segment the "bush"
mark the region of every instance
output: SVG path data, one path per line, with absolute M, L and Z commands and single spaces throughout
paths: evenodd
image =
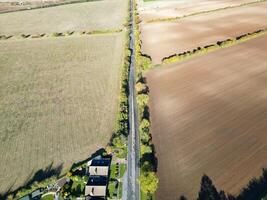
M 151 146 L 147 145 L 141 144 L 141 156 L 145 154 L 149 154 L 153 153 Z
M 136 84 L 136 88 L 135 86 L 137 94 L 143 94 L 148 92 L 148 87 L 143 83 L 139 82 Z
M 61 33 L 55 32 L 51 34 L 51 37 L 59 37 L 64 35 Z
M 142 173 L 140 177 L 140 181 L 141 187 L 142 192 L 146 194 L 147 195 L 151 195 L 155 193 L 158 187 L 158 179 L 155 173 L 153 172 L 150 172 L 146 173 Z

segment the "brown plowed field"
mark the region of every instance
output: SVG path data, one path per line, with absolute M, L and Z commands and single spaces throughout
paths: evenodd
M 265 28 L 267 27 L 267 3 L 259 3 L 252 5 L 236 8 L 200 15 L 189 17 L 173 22 L 145 23 L 141 24 L 141 31 L 142 49 L 143 53 L 150 55 L 155 64 L 160 63 L 163 58 L 176 53 L 180 53 L 189 50 L 191 50 L 197 47 L 215 43 L 220 40 L 223 40 L 241 35 L 250 32 Z
M 143 8 L 139 10 L 141 11 L 139 13 L 143 20 L 149 20 L 161 18 L 179 17 L 190 14 L 219 8 L 224 8 L 230 6 L 236 6 L 242 4 L 251 2 L 255 2 L 255 0 L 200 0 L 189 0 L 169 1 L 163 0 L 161 1 L 153 1 L 145 2 Z
M 180 63 L 174 64 L 167 67 L 155 69 L 146 74 L 150 91 L 151 129 L 158 159 L 159 188 L 157 194 L 157 199 L 163 200 L 174 200 L 184 193 L 190 200 L 195 199 L 199 190 L 201 177 L 205 172 L 213 180 L 218 189 L 222 189 L 233 194 L 238 193 L 242 187 L 246 186 L 249 180 L 260 175 L 262 168 L 267 166 L 267 125 L 266 121 L 267 115 L 267 36 L 263 36 L 229 48 L 222 49 L 213 53 Z

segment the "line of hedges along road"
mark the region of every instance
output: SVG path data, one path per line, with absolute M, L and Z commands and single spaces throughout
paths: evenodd
M 155 150 L 154 146 L 152 142 L 152 137 L 150 131 L 150 122 L 148 102 L 149 98 L 148 93 L 149 93 L 149 89 L 146 84 L 146 81 L 143 75 L 144 72 L 152 67 L 152 63 L 150 57 L 141 53 L 141 46 L 139 26 L 140 20 L 135 6 L 135 23 L 136 21 L 135 28 L 136 26 L 135 34 L 136 66 L 136 75 L 137 79 L 136 88 L 136 92 L 138 112 L 139 129 L 140 147 L 141 151 L 140 156 L 140 167 L 141 171 L 139 180 L 141 187 L 141 199 L 146 200 L 155 199 L 155 193 L 157 189 L 158 185 L 158 179 L 156 174 L 157 166 L 157 160 L 155 156 Z
M 117 157 L 122 158 L 126 158 L 127 156 L 127 140 L 129 125 L 128 114 L 129 116 L 128 107 L 128 97 L 129 93 L 128 86 L 129 73 L 130 61 L 130 48 L 129 50 L 130 34 L 129 30 L 130 22 L 130 3 L 128 3 L 128 11 L 129 15 L 128 16 L 125 24 L 124 25 L 127 29 L 126 34 L 126 38 L 124 54 L 124 62 L 122 70 L 121 79 L 120 91 L 119 100 L 119 107 L 117 116 L 116 127 L 115 131 L 110 140 L 110 142 L 107 148 L 106 148 L 108 153 L 113 152 Z
M 242 42 L 258 37 L 267 33 L 267 28 L 265 29 L 258 30 L 254 32 L 241 35 L 236 37 L 237 38 L 228 39 L 223 41 L 219 41 L 215 44 L 207 45 L 203 47 L 199 47 L 190 51 L 182 52 L 184 53 L 174 54 L 169 56 L 162 59 L 162 64 L 167 64 L 188 59 L 194 56 L 201 55 L 214 51 L 221 48 L 225 48 Z

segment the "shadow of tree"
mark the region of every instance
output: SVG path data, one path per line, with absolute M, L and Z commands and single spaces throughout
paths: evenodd
M 104 148 L 101 148 L 94 153 L 90 155 L 91 156 L 86 159 L 81 161 L 79 161 L 77 162 L 72 164 L 71 169 L 70 167 L 70 171 L 76 170 L 74 169 L 82 165 L 87 163 L 87 162 L 93 158 L 101 155 L 102 157 L 106 157 L 111 158 L 110 155 L 105 155 L 106 151 Z
M 262 169 L 262 175 L 258 178 L 253 178 L 249 183 L 236 198 L 238 200 L 260 200 L 266 196 L 267 196 L 267 169 L 265 168 L 266 169 Z
M 206 195 L 205 200 L 252 200 L 263 200 L 265 196 L 267 199 L 267 169 L 265 168 L 264 168 L 260 177 L 258 178 L 253 178 L 253 179 L 249 181 L 248 185 L 241 190 L 240 194 L 236 195 L 236 196 L 229 194 L 225 195 L 224 191 L 217 192 L 217 190 L 213 184 L 212 183 L 211 179 L 209 178 L 205 175 L 203 175 L 202 180 L 200 186 L 201 189 L 199 193 L 203 195 L 203 188 L 205 188 L 204 193 L 205 191 L 204 197 Z M 210 182 L 207 186 L 203 180 L 204 176 L 205 177 L 210 180 Z M 177 198 L 181 200 L 185 200 L 187 199 L 184 195 Z M 197 200 L 202 200 L 199 196 Z M 209 199 L 206 199 L 208 195 Z M 211 191 L 215 191 L 216 192 L 211 192 Z
M 150 164 L 150 168 L 152 168 L 147 171 L 152 171 L 157 172 L 158 160 L 156 156 L 155 155 L 155 146 L 152 144 L 150 145 L 152 149 L 152 153 L 147 153 L 143 154 L 143 155 L 140 159 L 139 164 L 138 162 L 139 166 L 140 167 L 141 167 L 145 165 L 145 163 L 149 163 Z
M 14 196 L 18 193 L 19 190 L 26 189 L 30 189 L 32 184 L 37 182 L 37 183 L 42 181 L 48 178 L 50 178 L 54 176 L 57 177 L 60 175 L 63 167 L 63 163 L 55 167 L 53 167 L 53 162 L 44 169 L 40 169 L 38 170 L 33 174 L 32 172 L 31 174 L 30 174 L 28 179 L 24 182 L 23 186 L 13 189 L 15 182 L 9 187 L 9 189 L 1 194 L 0 195 L 0 199 L 7 199 L 7 196 L 12 193 Z M 34 175 L 32 177 L 32 174 Z

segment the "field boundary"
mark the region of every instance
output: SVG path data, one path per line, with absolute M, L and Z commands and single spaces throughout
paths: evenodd
M 267 34 L 267 28 L 263 29 L 262 29 L 252 32 L 253 33 L 248 33 L 238 36 L 234 38 L 228 39 L 222 41 L 218 41 L 217 43 L 204 46 L 205 47 L 197 47 L 197 48 L 190 51 L 186 51 L 182 53 L 174 54 L 163 58 L 162 60 L 162 64 L 167 64 L 171 63 L 185 60 L 196 56 L 201 55 L 212 52 L 219 49 L 225 48 L 244 42 L 263 35 Z
M 116 29 L 112 30 L 101 30 L 83 31 L 75 31 L 57 32 L 50 33 L 32 34 L 23 34 L 25 33 L 20 34 L 10 35 L 0 34 L 0 42 L 1 40 L 18 39 L 28 39 L 47 38 L 63 37 L 67 37 L 77 35 L 97 35 L 110 34 L 123 32 L 123 29 Z
M 178 17 L 162 18 L 158 18 L 145 21 L 145 23 L 149 23 L 166 22 L 171 22 L 179 20 L 185 18 L 193 16 L 205 14 L 220 11 L 225 10 L 232 9 L 240 7 L 242 7 L 259 3 L 266 2 L 267 0 L 258 0 L 253 2 L 243 3 L 238 5 L 232 6 L 228 6 L 220 8 L 209 10 L 202 11 L 188 14 Z

